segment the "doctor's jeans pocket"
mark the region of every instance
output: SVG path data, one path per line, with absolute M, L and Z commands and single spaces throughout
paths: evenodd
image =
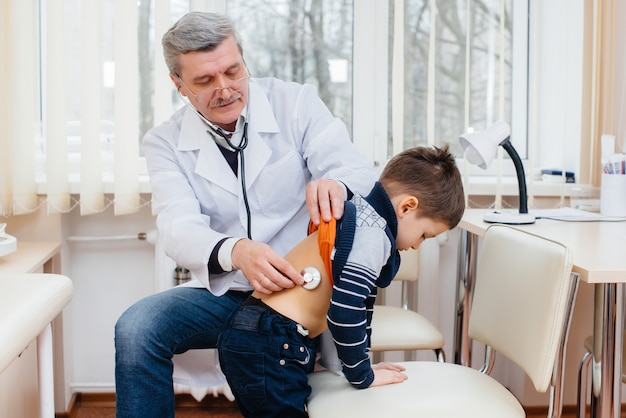
M 281 315 L 257 306 L 242 306 L 233 316 L 229 325 L 222 335 L 218 344 L 221 368 L 226 376 L 241 413 L 246 417 L 307 417 L 305 403 L 311 391 L 307 375 L 313 370 L 317 349 L 317 340 L 312 340 L 299 334 L 297 330 L 297 324 Z

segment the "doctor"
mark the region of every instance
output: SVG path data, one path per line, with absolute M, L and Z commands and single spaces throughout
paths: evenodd
M 181 18 L 162 38 L 164 53 L 172 81 L 187 104 L 169 119 L 146 134 L 143 145 L 150 176 L 158 230 L 166 252 L 177 264 L 190 270 L 194 278 L 190 284 L 146 297 L 133 305 L 120 317 L 116 325 L 116 417 L 173 417 L 172 355 L 196 348 L 215 348 L 218 336 L 231 313 L 254 290 L 267 294 L 303 284 L 303 277 L 282 256 L 305 236 L 309 217 L 318 224 L 320 219 L 341 218 L 344 199 L 353 192 L 366 194 L 377 179 L 367 160 L 354 149 L 344 124 L 332 115 L 311 86 L 283 82 L 273 78 L 251 79 L 242 54 L 242 47 L 231 21 L 224 16 L 210 13 L 192 12 Z

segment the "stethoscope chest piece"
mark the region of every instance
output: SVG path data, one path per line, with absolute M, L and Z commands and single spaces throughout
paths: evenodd
M 321 281 L 321 275 L 318 269 L 314 267 L 305 267 L 301 272 L 305 283 L 301 286 L 307 290 L 312 290 L 318 287 Z

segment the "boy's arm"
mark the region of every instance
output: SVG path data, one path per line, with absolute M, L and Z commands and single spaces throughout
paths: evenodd
M 362 265 L 352 263 L 348 260 L 339 280 L 335 282 L 330 307 L 327 315 L 328 325 L 334 340 L 338 356 L 341 360 L 343 372 L 349 382 L 357 388 L 367 388 L 373 383 L 374 375 L 367 352 L 369 347 L 369 333 L 368 329 L 371 322 L 371 310 L 376 294 L 376 284 L 377 272 Z

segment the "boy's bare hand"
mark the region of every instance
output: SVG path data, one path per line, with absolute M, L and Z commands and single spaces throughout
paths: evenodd
M 400 383 L 408 379 L 408 376 L 404 373 L 405 369 L 403 366 L 394 363 L 386 362 L 383 362 L 372 365 L 372 369 L 374 370 L 375 378 L 370 387 L 381 386 L 389 384 Z

